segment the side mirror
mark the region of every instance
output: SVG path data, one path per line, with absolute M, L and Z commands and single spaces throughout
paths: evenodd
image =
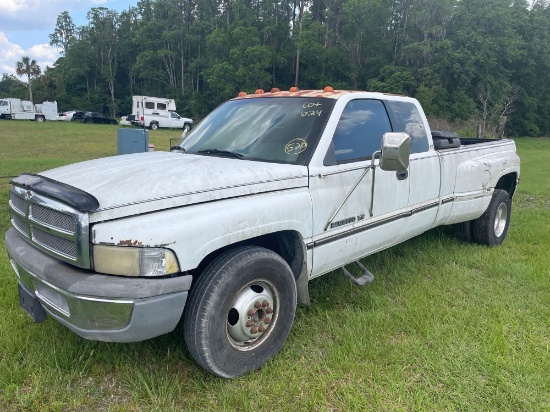
M 409 167 L 410 147 L 411 138 L 410 138 L 409 134 L 402 132 L 387 132 L 382 137 L 382 147 L 380 161 L 379 165 L 382 170 L 391 171 L 400 171 L 405 170 Z

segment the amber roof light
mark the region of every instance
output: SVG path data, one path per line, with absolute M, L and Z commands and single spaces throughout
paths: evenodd
M 264 90 L 262 89 L 256 89 L 255 94 L 263 94 L 264 92 Z
M 327 86 L 322 90 L 325 92 L 333 92 L 334 90 L 332 86 Z
M 240 93 L 239 91 L 238 97 L 242 97 L 247 95 L 247 93 L 243 91 L 241 91 Z
M 288 90 L 291 92 L 297 92 L 299 90 L 298 87 L 294 86 L 293 86 Z

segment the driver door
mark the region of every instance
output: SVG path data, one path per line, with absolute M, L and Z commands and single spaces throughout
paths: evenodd
M 374 171 L 371 167 L 371 155 L 380 149 L 382 135 L 393 130 L 383 101 L 370 99 L 359 99 L 348 102 L 341 115 L 322 167 L 310 167 L 310 190 L 313 206 L 313 242 L 308 246 L 313 248 L 313 263 L 311 277 L 321 275 L 390 245 L 397 241 L 402 230 L 403 221 L 395 217 L 406 212 L 409 196 L 409 184 L 408 173 L 384 171 L 377 167 L 375 179 L 374 196 L 371 195 Z M 378 165 L 379 160 L 375 160 L 374 165 Z

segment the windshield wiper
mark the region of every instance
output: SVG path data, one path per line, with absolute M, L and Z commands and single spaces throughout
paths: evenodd
M 186 153 L 186 152 L 185 148 L 179 145 L 175 145 L 175 146 L 170 147 L 170 152 L 182 153 Z
M 199 154 L 210 155 L 216 156 L 216 155 L 235 158 L 242 159 L 244 158 L 244 155 L 240 153 L 231 151 L 215 149 L 207 149 L 203 150 L 199 150 L 197 153 Z

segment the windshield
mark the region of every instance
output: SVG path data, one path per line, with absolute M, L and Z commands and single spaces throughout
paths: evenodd
M 334 104 L 334 99 L 295 97 L 271 97 L 229 101 L 219 107 L 210 114 L 187 136 L 178 144 L 188 153 L 218 156 L 229 156 L 237 158 L 282 163 L 288 163 L 305 165 L 320 136 L 323 127 Z

